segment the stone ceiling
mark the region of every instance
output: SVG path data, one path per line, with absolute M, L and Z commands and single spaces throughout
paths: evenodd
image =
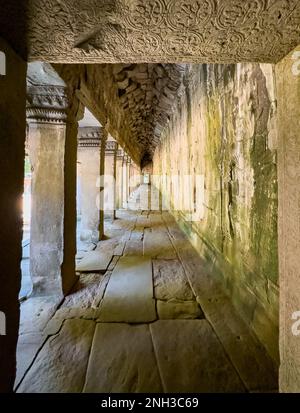
M 29 59 L 60 63 L 69 63 L 162 62 L 171 63 L 184 62 L 207 63 L 264 62 L 277 62 L 300 43 L 300 0 L 28 0 L 27 38 Z
M 173 108 L 183 89 L 183 76 L 188 70 L 189 65 L 181 64 L 112 64 L 90 65 L 53 65 L 67 84 L 71 85 L 80 91 L 79 95 L 83 104 L 95 115 L 102 125 L 108 124 L 110 133 L 131 156 L 136 162 L 144 164 L 152 158 L 155 148 L 161 137 L 161 133 L 171 116 Z
M 117 90 L 117 95 L 119 99 L 119 107 L 122 113 L 124 120 L 123 127 L 128 128 L 130 138 L 139 149 L 141 156 L 141 161 L 145 162 L 152 158 L 155 148 L 159 141 L 162 130 L 166 125 L 170 117 L 174 103 L 179 93 L 182 82 L 182 77 L 185 71 L 185 65 L 157 64 L 134 64 L 130 65 L 114 65 L 113 72 L 114 84 Z

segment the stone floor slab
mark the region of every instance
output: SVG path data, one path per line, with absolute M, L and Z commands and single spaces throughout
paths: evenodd
M 274 364 L 263 347 L 253 335 L 250 331 L 248 326 L 243 322 L 237 314 L 228 297 L 216 297 L 207 299 L 198 296 L 197 299 L 205 313 L 206 317 L 213 327 L 228 355 L 246 386 L 249 391 L 272 391 L 278 389 L 278 384 L 276 370 Z
M 154 281 L 155 295 L 156 299 L 163 300 L 169 300 L 173 299 L 182 300 L 191 300 L 196 299 L 194 295 L 188 281 L 183 268 L 179 260 L 153 260 L 153 267 Z
M 46 338 L 44 334 L 37 333 L 28 334 L 24 334 L 19 337 L 17 349 L 17 368 L 15 384 L 15 388 L 17 387 L 32 363 L 36 355 L 44 342 Z
M 61 308 L 71 307 L 76 308 L 87 308 L 91 307 L 94 301 L 98 294 L 99 288 L 101 291 L 101 287 L 103 280 L 104 282 L 105 275 L 101 274 L 89 273 L 80 274 L 80 278 L 70 293 L 66 296 Z
M 182 319 L 193 319 L 204 318 L 204 315 L 196 301 L 181 301 L 172 299 L 174 300 L 165 301 L 157 300 L 157 306 L 158 318 L 163 320 Z
M 68 393 L 81 392 L 83 388 L 91 345 L 95 327 L 94 321 L 75 320 L 66 320 L 60 332 L 56 335 L 49 337 L 47 341 L 39 353 L 33 365 L 22 382 L 18 390 L 19 393 Z
M 124 256 L 128 256 L 132 255 L 136 256 L 138 255 L 142 256 L 143 254 L 143 241 L 139 240 L 131 239 L 127 241 L 126 244 L 124 251 Z
M 152 266 L 150 258 L 137 256 L 128 256 L 120 258 L 112 273 L 103 299 L 99 311 L 99 321 L 112 322 L 127 322 L 131 323 L 146 322 L 150 322 L 156 319 L 155 302 L 153 298 Z
M 60 331 L 63 324 L 67 319 L 79 319 L 92 320 L 96 320 L 97 316 L 96 309 L 92 308 L 81 308 L 67 307 L 58 309 L 54 316 L 50 319 L 45 328 L 43 332 L 45 336 L 55 335 Z
M 62 298 L 56 297 L 32 297 L 25 301 L 21 305 L 21 313 L 19 333 L 20 335 L 24 334 L 33 333 L 41 333 L 44 329 L 51 318 L 55 312 L 62 300 Z
M 144 256 L 150 256 L 153 258 L 172 259 L 176 259 L 177 257 L 175 250 L 171 242 L 167 233 L 163 231 L 157 231 L 151 228 L 145 228 L 144 237 Z
M 103 272 L 106 271 L 112 258 L 112 254 L 108 254 L 100 251 L 96 249 L 95 251 L 91 251 L 86 253 L 84 257 L 77 265 L 76 267 L 76 271 L 83 272 L 99 271 Z
M 231 363 L 229 361 L 219 341 L 208 322 L 205 320 L 175 320 L 167 321 L 161 320 L 150 325 L 150 329 L 152 336 L 164 389 L 165 392 L 188 393 L 193 392 L 197 393 L 208 392 L 244 392 L 245 388 Z
M 97 325 L 89 362 L 84 392 L 97 393 L 107 393 L 124 392 L 128 393 L 147 392 L 161 392 L 162 388 L 148 325 L 133 325 L 113 323 L 101 323 Z

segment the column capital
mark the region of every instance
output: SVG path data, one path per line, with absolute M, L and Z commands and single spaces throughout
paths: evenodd
M 108 154 L 115 154 L 117 152 L 118 144 L 116 141 L 106 141 L 105 153 Z
M 123 149 L 118 149 L 117 153 L 117 157 L 120 161 L 121 158 L 123 160 L 124 153 Z
M 78 129 L 78 147 L 81 148 L 100 147 L 101 143 L 101 141 L 103 138 L 103 132 L 101 127 L 82 127 Z
M 62 86 L 39 85 L 37 86 L 29 86 L 27 93 L 27 97 L 26 114 L 28 123 L 54 123 L 58 124 L 67 122 L 69 104 L 67 94 L 66 87 Z

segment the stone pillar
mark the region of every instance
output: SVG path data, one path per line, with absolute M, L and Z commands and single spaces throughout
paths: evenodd
M 105 217 L 109 218 L 113 221 L 116 217 L 116 158 L 118 145 L 116 141 L 112 140 L 108 140 L 106 143 L 105 156 L 105 200 L 104 209 Z
M 131 163 L 132 161 L 129 155 L 127 157 L 127 199 L 129 199 L 131 192 L 131 175 L 130 177 L 131 169 Z
M 128 159 L 128 155 L 126 154 L 124 154 L 123 159 L 123 167 L 122 165 L 123 173 L 123 208 L 127 209 L 128 205 L 127 202 L 128 204 L 128 169 L 127 165 L 128 165 L 127 161 Z
M 76 178 L 77 140 L 78 126 L 75 115 L 66 94 L 67 90 L 62 86 L 46 86 L 33 86 L 29 88 L 28 94 L 27 120 L 29 125 L 28 138 L 29 155 L 33 171 L 32 178 L 32 199 L 30 255 L 30 270 L 33 283 L 33 295 L 53 295 L 62 296 L 68 292 L 77 280 L 75 272 L 76 236 Z
M 129 173 L 130 181 L 129 179 L 130 184 L 129 185 L 130 189 L 130 193 L 132 193 L 136 187 L 135 180 L 135 166 L 132 160 L 131 161 L 129 165 Z
M 100 238 L 99 230 L 100 216 L 97 203 L 99 196 L 100 165 L 101 147 L 101 127 L 83 127 L 79 129 L 78 140 L 78 162 L 80 166 L 80 174 L 79 178 L 80 182 L 80 197 L 81 219 L 80 240 L 87 242 L 98 242 Z
M 123 159 L 124 153 L 122 149 L 117 150 L 116 165 L 116 208 L 119 209 L 123 207 L 123 168 Z
M 16 370 L 16 351 L 19 323 L 19 303 L 18 296 L 21 284 L 21 274 L 20 265 L 22 254 L 22 216 L 21 209 L 24 180 L 24 158 L 26 118 L 25 114 L 26 96 L 26 64 L 5 41 L 0 38 L 0 48 L 4 62 L 6 75 L 0 75 L 0 154 L 1 158 L 0 165 L 0 175 L 3 183 L 1 188 L 0 207 L 0 249 L 1 253 L 0 268 L 0 277 L 1 289 L 0 300 L 1 332 L 7 333 L 0 336 L 0 392 L 12 392 Z
M 99 215 L 99 239 L 102 239 L 104 236 L 104 200 L 105 194 L 104 190 L 105 184 L 105 155 L 106 143 L 108 138 L 108 134 L 106 126 L 105 128 L 101 128 L 101 134 L 100 157 L 100 179 L 98 184 L 99 190 L 99 196 L 97 204 L 98 205 Z

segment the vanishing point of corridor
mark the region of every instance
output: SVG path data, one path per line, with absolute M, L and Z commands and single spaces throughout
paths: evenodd
M 151 190 L 144 184 L 132 193 L 129 202 L 133 210 L 119 210 L 115 222 L 106 221 L 106 239 L 96 244 L 80 244 L 83 249 L 77 253 L 77 270 L 81 277 L 72 292 L 60 304 L 49 297 L 32 298 L 26 303 L 38 309 L 42 306 L 44 310 L 26 318 L 26 308 L 22 309 L 21 331 L 18 350 L 17 392 L 94 392 L 98 393 L 121 392 L 227 392 L 276 391 L 276 374 L 273 364 L 263 348 L 238 315 L 218 285 L 207 276 L 204 265 L 184 234 L 168 212 L 139 210 L 140 191 Z

